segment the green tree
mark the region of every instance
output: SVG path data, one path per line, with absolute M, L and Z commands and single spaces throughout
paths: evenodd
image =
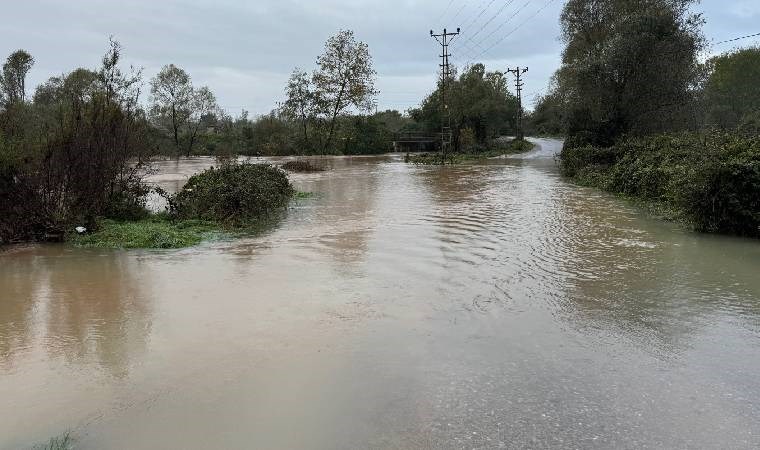
M 713 58 L 708 62 L 708 66 L 711 70 L 705 89 L 705 99 L 707 110 L 707 121 L 709 125 L 717 126 L 723 128 L 733 128 L 745 122 L 750 122 L 753 115 L 757 115 L 760 111 L 760 47 L 751 47 L 724 54 Z
M 700 73 L 698 55 L 705 43 L 700 29 L 703 22 L 700 16 L 690 12 L 690 7 L 696 0 L 568 0 L 561 15 L 561 26 L 566 47 L 563 53 L 562 65 L 557 75 L 559 87 L 568 98 L 568 121 L 571 135 L 584 135 L 583 140 L 608 146 L 623 134 L 646 134 L 688 127 L 692 125 L 686 112 L 693 106 Z
M 502 72 L 488 72 L 483 64 L 475 64 L 462 73 L 458 78 L 454 77 L 447 81 L 447 104 L 451 120 L 454 146 L 458 151 L 461 147 L 460 135 L 463 129 L 469 129 L 465 138 L 469 146 L 472 139 L 480 146 L 486 146 L 492 138 L 514 130 L 517 107 L 517 99 L 508 91 L 506 78 Z M 425 131 L 433 133 L 439 131 L 441 122 L 441 88 L 439 84 L 438 89 L 424 99 L 420 107 L 410 112 L 413 119 L 422 124 Z
M 29 53 L 24 50 L 18 50 L 9 55 L 2 67 L 2 73 L 0 76 L 0 85 L 3 94 L 0 97 L 0 101 L 4 96 L 4 102 L 10 104 L 20 102 L 24 102 L 26 98 L 26 78 L 28 73 L 34 64 L 34 59 Z
M 361 111 L 367 111 L 371 109 L 373 97 L 378 93 L 374 86 L 376 73 L 373 67 L 372 60 L 367 44 L 356 40 L 353 30 L 341 30 L 336 35 L 329 38 L 326 43 L 324 53 L 317 58 L 317 69 L 313 75 L 314 97 L 316 109 L 327 126 L 327 135 L 323 144 L 323 151 L 327 151 L 331 146 L 335 132 L 338 116 L 353 107 Z
M 163 67 L 159 73 L 151 80 L 151 115 L 158 126 L 165 125 L 170 131 L 178 155 L 181 151 L 181 133 L 191 114 L 191 104 L 193 97 L 193 90 L 190 77 L 184 70 L 172 64 Z
M 302 144 L 306 149 L 310 148 L 309 134 L 308 130 L 311 122 L 315 114 L 315 95 L 313 89 L 312 82 L 308 74 L 296 67 L 291 75 L 286 86 L 286 101 L 284 105 L 283 111 L 289 119 L 299 121 L 302 134 Z
M 151 81 L 151 90 L 152 98 L 151 115 L 155 124 L 160 127 L 169 130 L 177 154 L 183 153 L 187 156 L 191 155 L 198 143 L 198 135 L 209 115 L 216 115 L 219 109 L 213 92 L 206 86 L 195 88 L 192 83 L 189 75 L 183 69 L 171 64 L 164 67 Z

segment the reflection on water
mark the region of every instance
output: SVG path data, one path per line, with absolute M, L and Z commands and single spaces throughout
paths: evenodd
M 522 157 L 447 168 L 405 165 L 398 156 L 323 159 L 330 172 L 290 175 L 299 190 L 317 194 L 294 203 L 281 223 L 257 235 L 175 251 L 93 251 L 46 245 L 7 249 L 0 256 L 0 448 L 24 446 L 73 428 L 84 448 L 200 448 L 343 448 L 656 447 L 757 448 L 760 443 L 760 381 L 760 244 L 756 241 L 693 234 L 650 218 L 616 198 L 566 183 L 559 176 L 550 157 L 559 144 L 543 139 L 543 148 Z M 215 163 L 211 158 L 161 162 L 152 181 L 171 191 L 180 188 L 189 175 Z

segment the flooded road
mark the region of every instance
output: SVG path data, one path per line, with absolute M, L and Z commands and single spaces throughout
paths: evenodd
M 328 172 L 291 176 L 297 188 L 317 195 L 294 203 L 283 220 L 259 236 L 170 251 L 87 250 L 55 245 L 16 247 L 0 252 L 0 449 L 25 448 L 71 429 L 81 449 L 223 448 L 675 448 L 759 448 L 760 439 L 760 241 L 695 234 L 647 216 L 629 204 L 604 193 L 571 185 L 559 177 L 552 157 L 560 143 L 540 139 L 541 148 L 524 156 L 476 165 L 441 168 L 405 165 L 401 156 L 325 158 Z M 187 176 L 213 163 L 210 159 L 160 163 L 155 182 L 176 190 Z

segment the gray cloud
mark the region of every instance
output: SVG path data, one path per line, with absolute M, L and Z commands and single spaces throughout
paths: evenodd
M 154 75 L 163 64 L 174 63 L 186 69 L 197 84 L 207 84 L 214 90 L 223 106 L 234 114 L 245 108 L 254 113 L 266 113 L 282 99 L 282 89 L 289 73 L 296 66 L 311 70 L 327 36 L 342 28 L 353 28 L 359 38 L 369 44 L 378 73 L 379 107 L 404 109 L 414 106 L 434 85 L 440 48 L 428 35 L 430 29 L 463 27 L 462 34 L 452 47 L 453 61 L 461 66 L 471 61 L 483 61 L 490 70 L 503 70 L 509 66 L 530 66 L 525 89 L 528 98 L 542 91 L 559 63 L 562 44 L 559 40 L 559 14 L 563 1 L 550 2 L 538 15 L 538 10 L 547 4 L 547 0 L 453 0 L 448 10 L 449 0 L 318 0 L 308 1 L 282 0 L 218 0 L 213 2 L 196 0 L 138 0 L 115 2 L 108 0 L 38 0 L 3 5 L 4 25 L 0 30 L 0 54 L 5 55 L 18 48 L 25 48 L 35 56 L 37 63 L 31 75 L 31 84 L 37 84 L 52 76 L 80 67 L 96 67 L 106 47 L 108 36 L 113 34 L 125 46 L 125 62 L 145 69 L 146 79 Z M 759 31 L 760 5 L 756 0 L 708 0 L 698 7 L 708 21 L 704 32 L 713 42 Z M 732 46 L 715 46 L 714 51 L 724 51 Z M 480 55 L 495 43 L 492 49 Z

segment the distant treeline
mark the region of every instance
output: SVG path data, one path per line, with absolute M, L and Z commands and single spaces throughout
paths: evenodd
M 210 87 L 194 85 L 188 72 L 173 64 L 166 65 L 146 83 L 140 70 L 121 68 L 122 48 L 113 38 L 99 68 L 81 68 L 51 78 L 32 90 L 25 82 L 36 60 L 24 49 L 12 53 L 3 64 L 0 76 L 0 243 L 42 239 L 59 239 L 76 224 L 94 229 L 99 218 L 138 219 L 145 214 L 146 185 L 142 182 L 151 158 L 159 155 L 170 156 L 213 155 L 229 160 L 230 155 L 374 154 L 392 151 L 393 136 L 401 131 L 434 135 L 441 130 L 440 83 L 419 107 L 406 113 L 395 111 L 375 111 L 375 72 L 367 45 L 357 40 L 352 31 L 341 31 L 328 40 L 311 73 L 295 68 L 284 89 L 285 101 L 269 114 L 251 119 L 245 111 L 235 118 L 220 108 Z M 493 137 L 513 131 L 516 103 L 501 72 L 487 72 L 484 66 L 478 63 L 446 81 L 454 149 L 469 151 L 486 148 Z
M 562 135 L 567 137 L 561 157 L 563 172 L 583 183 L 657 204 L 671 216 L 690 223 L 700 230 L 760 236 L 760 48 L 753 47 L 730 51 L 702 62 L 700 56 L 706 49 L 702 17 L 691 12 L 695 0 L 569 0 L 563 9 L 561 21 L 565 46 L 561 68 L 555 74 L 548 93 L 540 98 L 529 118 L 531 132 L 539 134 Z

